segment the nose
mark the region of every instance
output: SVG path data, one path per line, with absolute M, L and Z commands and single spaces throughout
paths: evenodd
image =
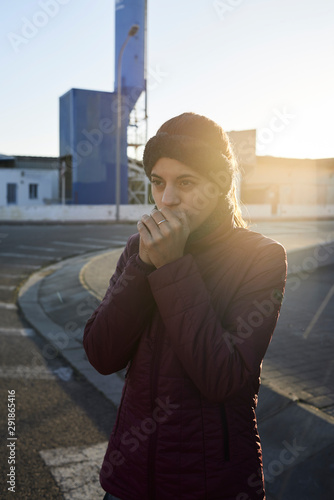
M 166 185 L 166 186 L 163 193 L 162 200 L 161 200 L 164 205 L 169 206 L 173 206 L 177 205 L 181 202 L 180 197 L 178 193 L 178 191 L 176 187 L 172 185 Z

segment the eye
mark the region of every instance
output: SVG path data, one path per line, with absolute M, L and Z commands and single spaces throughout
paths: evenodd
M 194 182 L 193 181 L 184 179 L 180 183 L 181 187 L 190 187 L 194 186 Z
M 151 184 L 155 186 L 156 187 L 162 187 L 163 185 L 163 181 L 162 181 L 158 179 L 154 178 L 155 179 L 151 179 Z

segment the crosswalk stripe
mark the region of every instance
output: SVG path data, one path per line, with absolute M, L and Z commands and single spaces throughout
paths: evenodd
M 9 328 L 4 327 L 0 327 L 0 335 L 19 336 L 25 336 L 30 337 L 35 335 L 35 333 L 33 329 L 29 328 L 15 328 L 7 327 Z
M 18 245 L 17 248 L 23 249 L 34 250 L 38 250 L 43 251 L 54 252 L 58 250 L 56 248 L 48 247 L 24 245 Z
M 0 378 L 23 379 L 33 379 L 48 380 L 55 379 L 55 375 L 47 368 L 43 366 L 37 367 L 33 367 L 20 365 L 18 366 L 4 366 L 0 367 Z
M 52 371 L 46 366 L 33 366 L 19 365 L 13 366 L 7 365 L 9 366 L 0 366 L 0 378 L 9 378 L 20 379 L 18 378 L 29 379 L 52 380 L 57 377 L 66 382 L 71 380 L 73 372 L 72 368 L 63 366 L 59 368 Z
M 89 241 L 103 243 L 110 245 L 112 243 L 111 240 L 102 239 L 94 238 L 82 238 L 82 241 Z
M 42 256 L 44 255 L 39 256 L 23 253 L 14 253 L 4 252 L 0 252 L 0 256 L 12 257 L 17 258 L 31 259 L 46 260 L 50 260 L 51 256 Z
M 113 239 L 107 240 L 103 239 L 91 238 L 82 238 L 83 241 L 90 241 L 104 243 L 110 246 L 114 244 L 119 244 L 126 245 L 127 241 L 128 240 L 117 240 Z
M 28 277 L 27 276 L 26 274 L 12 274 L 4 273 L 0 273 L 0 278 L 10 278 L 15 279 Z
M 92 446 L 80 447 L 55 448 L 39 451 L 40 455 L 53 476 L 61 491 L 64 500 L 70 500 L 84 498 L 102 498 L 105 493 L 102 489 L 98 479 L 100 468 L 108 445 L 107 441 Z M 86 478 L 84 482 L 79 486 L 77 476 Z
M 91 248 L 100 249 L 101 247 L 101 245 L 91 245 L 84 243 L 75 243 L 63 242 L 53 241 L 52 243 L 56 245 L 59 245 L 73 247 L 80 247 Z
M 112 240 L 111 243 L 112 245 L 116 244 L 114 245 L 118 245 L 125 246 L 127 242 L 128 241 L 120 240 Z
M 7 327 L 9 328 L 4 327 L 0 327 L 0 335 L 17 336 L 33 336 L 35 333 L 33 329 L 29 328 L 19 328 Z
M 9 309 L 17 310 L 15 309 L 17 309 L 17 305 L 13 303 L 0 302 L 0 308 Z
M 9 268 L 17 268 L 30 269 L 35 270 L 40 269 L 41 266 L 37 265 L 28 264 L 14 263 L 6 263 L 6 267 Z

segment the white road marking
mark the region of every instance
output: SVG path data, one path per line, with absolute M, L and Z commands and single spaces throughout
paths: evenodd
M 32 250 L 48 251 L 53 252 L 57 251 L 57 249 L 56 248 L 46 247 L 42 247 L 26 245 L 18 245 L 17 248 Z
M 68 367 L 61 367 L 57 369 L 52 372 L 57 375 L 60 379 L 67 382 L 68 381 L 72 378 L 73 371 L 72 368 Z
M 108 244 L 110 245 L 111 244 L 111 240 L 100 239 L 96 238 L 82 238 L 82 241 L 87 241 L 98 242 Z
M 80 500 L 83 498 L 95 498 L 93 499 L 103 498 L 105 492 L 103 491 L 99 482 L 99 471 L 108 445 L 107 441 L 88 447 L 79 447 L 57 448 L 47 450 L 43 450 L 39 452 L 46 465 L 50 468 L 50 471 L 59 487 L 65 500 Z
M 304 338 L 307 338 L 326 307 L 334 293 L 334 285 L 333 285 L 327 294 L 325 298 L 316 312 L 312 320 L 306 330 L 304 334 Z
M 118 245 L 125 246 L 127 243 L 127 241 L 121 240 L 112 240 L 111 243 L 113 245 Z
M 24 278 L 28 276 L 25 274 L 12 274 L 0 273 L 0 279 L 1 277 L 6 278 L 11 278 L 13 279 Z
M 44 366 L 33 366 L 19 365 L 17 366 L 4 366 L 0 367 L 0 378 L 11 378 L 18 379 L 22 378 L 27 379 L 53 380 L 57 377 L 66 382 L 70 380 L 72 376 L 73 372 L 72 368 L 68 367 L 61 367 L 53 371 L 51 371 L 48 367 Z
M 0 302 L 0 308 L 9 309 L 15 309 L 15 310 L 17 309 L 17 305 L 13 303 Z
M 35 367 L 21 365 L 17 366 L 4 366 L 0 367 L 0 378 L 23 379 L 31 379 L 50 380 L 55 379 L 55 375 L 46 367 L 43 366 Z
M 33 270 L 40 269 L 41 266 L 34 265 L 22 264 L 14 263 L 16 264 L 10 263 L 6 263 L 6 267 L 17 268 L 31 269 Z
M 19 336 L 25 336 L 30 337 L 35 335 L 35 331 L 33 329 L 29 328 L 15 328 L 7 327 L 9 328 L 4 327 L 0 327 L 0 335 Z
M 60 245 L 72 247 L 84 247 L 89 248 L 100 249 L 101 247 L 101 245 L 91 245 L 84 243 L 75 243 L 63 242 L 53 241 L 52 243 L 56 245 Z
M 18 258 L 31 259 L 46 260 L 50 260 L 51 256 L 42 256 L 44 255 L 38 256 L 29 254 L 19 253 L 0 252 L 0 256 L 4 256 Z
M 16 287 L 15 286 L 1 285 L 0 286 L 0 290 L 14 290 Z
M 108 240 L 91 238 L 82 238 L 83 241 L 92 241 L 99 242 L 102 244 L 107 244 L 108 246 L 112 246 L 113 244 L 117 244 L 126 245 L 127 241 L 128 240 L 116 240 L 112 239 Z

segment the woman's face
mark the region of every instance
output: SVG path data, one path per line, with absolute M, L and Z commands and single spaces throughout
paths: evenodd
M 152 191 L 153 197 L 158 209 L 162 209 L 165 206 L 172 210 L 176 215 L 181 212 L 186 214 L 191 232 L 198 228 L 214 210 L 217 206 L 220 195 L 219 185 L 211 181 L 186 165 L 174 159 L 166 158 L 160 158 L 152 169 L 150 178 L 152 186 Z

